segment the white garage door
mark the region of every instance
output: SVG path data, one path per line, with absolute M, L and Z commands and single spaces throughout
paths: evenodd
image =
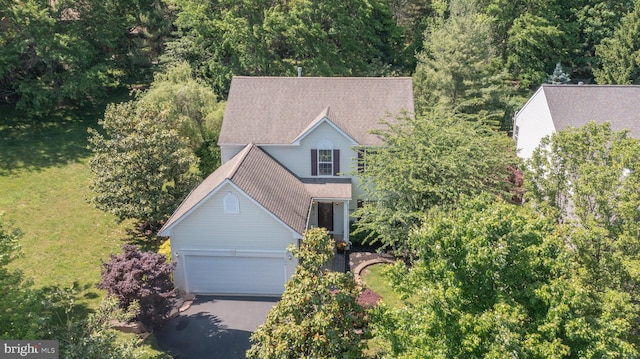
M 192 253 L 185 253 L 184 258 L 186 288 L 188 292 L 199 294 L 238 294 L 261 295 L 281 295 L 286 281 L 286 252 L 264 251 L 253 251 L 229 250 L 227 251 L 212 251 Z

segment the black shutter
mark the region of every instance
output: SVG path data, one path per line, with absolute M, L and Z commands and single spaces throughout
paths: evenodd
M 364 152 L 365 150 L 361 148 L 362 149 L 358 149 L 357 154 L 358 155 L 357 160 L 357 169 L 358 173 L 364 173 L 365 166 L 364 159 Z
M 313 176 L 317 176 L 318 174 L 317 169 L 318 171 L 317 161 L 318 157 L 317 156 L 317 151 L 316 149 L 312 149 L 311 152 L 311 175 Z
M 334 171 L 333 175 L 337 177 L 340 171 L 340 150 L 336 149 L 334 149 L 333 152 L 333 167 Z

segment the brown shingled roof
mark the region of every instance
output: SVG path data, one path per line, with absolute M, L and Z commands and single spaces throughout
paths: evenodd
M 160 235 L 167 235 L 165 231 L 169 229 L 177 222 L 200 204 L 206 197 L 226 180 L 230 181 L 296 232 L 301 235 L 306 228 L 308 211 L 311 201 L 311 196 L 300 180 L 257 146 L 249 144 L 239 153 L 220 167 L 195 188 L 177 209 L 160 231 Z
M 232 182 L 299 234 L 303 233 L 306 227 L 308 214 L 311 201 L 311 197 L 300 180 L 257 146 L 250 145 L 251 147 L 243 162 L 231 179 Z
M 380 120 L 392 117 L 404 110 L 412 112 L 414 109 L 411 77 L 390 78 L 350 77 L 234 77 L 232 81 L 219 140 L 219 144 L 290 144 L 324 114 L 337 126 L 361 145 L 380 145 L 382 140 L 368 132 L 381 127 Z
M 624 85 L 543 85 L 543 89 L 556 130 L 562 130 L 568 127 L 580 127 L 592 120 L 598 123 L 609 121 L 613 130 L 618 131 L 628 129 L 631 136 L 640 138 L 640 86 Z

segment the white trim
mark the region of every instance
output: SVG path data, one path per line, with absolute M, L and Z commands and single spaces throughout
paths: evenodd
M 343 136 L 349 141 L 351 142 L 351 145 L 358 145 L 358 143 L 350 136 L 326 117 L 323 118 L 297 137 L 291 144 L 300 145 L 301 141 L 318 127 L 323 123 L 327 123 Z
M 294 239 L 302 238 L 302 236 L 258 202 L 227 178 L 205 196 L 196 204 L 193 206 L 178 219 L 162 232 L 157 235 L 162 236 L 171 236 L 171 230 L 189 216 L 223 188 L 225 184 L 228 184 L 240 193 L 251 202 L 256 205 L 291 232 Z
M 324 202 L 347 201 L 351 201 L 352 199 L 352 197 L 314 197 L 313 196 L 312 201 L 319 202 Z
M 196 257 L 225 258 L 235 257 L 246 258 L 270 258 L 282 260 L 282 281 L 285 286 L 288 280 L 287 275 L 287 268 L 290 264 L 288 263 L 291 259 L 287 250 L 248 250 L 226 249 L 200 249 L 189 248 L 179 250 L 177 254 L 182 257 L 182 261 L 179 262 L 182 268 L 184 288 L 187 293 L 192 293 L 192 289 L 189 285 L 188 273 L 189 273 L 187 257 Z M 228 293 L 231 295 L 241 295 L 245 293 Z M 267 294 L 267 296 L 279 296 L 276 294 Z M 218 293 L 200 293 L 203 294 L 220 294 Z M 257 295 L 254 293 L 246 293 L 248 295 Z
M 543 92 L 543 85 L 541 85 L 538 89 L 528 100 L 516 113 L 514 117 L 514 125 L 515 125 L 517 117 L 519 116 L 519 114 L 523 112 L 523 111 L 533 100 L 540 92 Z M 545 98 L 545 103 L 547 102 Z
M 223 208 L 224 214 L 240 214 L 240 206 L 238 197 L 233 192 L 229 191 L 223 198 Z
M 187 248 L 179 251 L 183 256 L 222 257 L 232 257 L 263 258 L 280 258 L 287 259 L 287 255 L 289 252 L 285 250 L 268 250 L 222 249 L 197 249 Z
M 333 148 L 329 149 L 325 148 L 316 148 L 316 157 L 317 155 L 316 162 L 317 167 L 316 169 L 317 173 L 317 177 L 335 177 L 334 172 L 335 174 L 335 167 L 334 150 Z M 330 161 L 321 161 L 321 151 L 329 151 L 331 157 Z M 326 165 L 328 164 L 332 165 L 329 172 L 331 174 L 321 174 L 321 165 Z M 323 143 L 324 146 L 328 143 Z M 327 142 L 331 142 L 327 140 Z

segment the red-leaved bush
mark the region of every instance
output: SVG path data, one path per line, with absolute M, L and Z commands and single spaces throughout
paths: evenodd
M 139 301 L 140 311 L 136 319 L 149 328 L 159 328 L 171 308 L 170 298 L 174 295 L 175 291 L 171 278 L 173 264 L 169 263 L 164 255 L 153 252 L 141 252 L 135 245 L 124 245 L 122 255 L 111 255 L 108 262 L 102 262 L 101 281 L 97 286 L 107 291 L 111 295 L 118 299 L 121 308 L 127 308 L 135 301 Z

